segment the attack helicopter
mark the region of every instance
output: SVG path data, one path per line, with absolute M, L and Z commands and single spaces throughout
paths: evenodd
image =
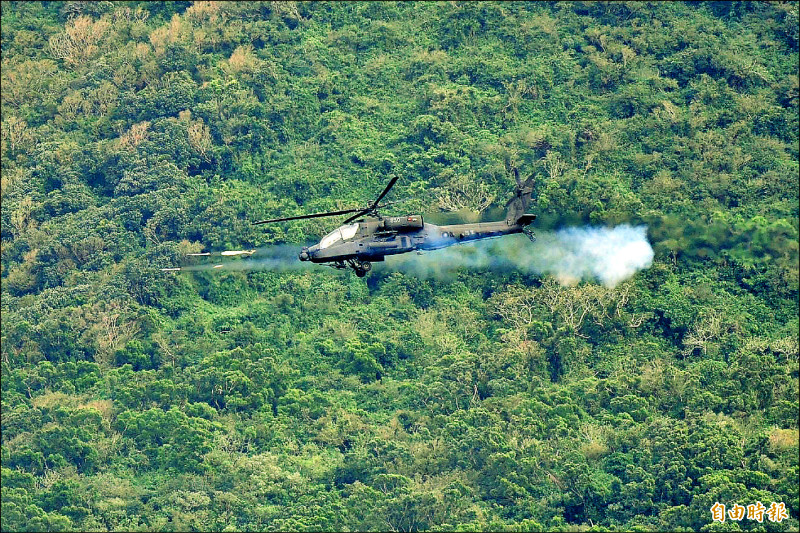
M 299 260 L 328 265 L 338 269 L 352 268 L 358 277 L 363 277 L 371 270 L 373 262 L 385 261 L 385 256 L 439 249 L 462 243 L 522 232 L 534 242 L 535 236 L 530 226 L 537 216 L 525 212 L 531 200 L 533 176 L 522 183 L 515 168 L 516 192 L 506 205 L 506 219 L 498 221 L 449 225 L 437 225 L 424 221 L 422 215 L 414 214 L 384 217 L 378 210 L 387 206 L 379 204 L 399 179 L 395 176 L 371 205 L 365 207 L 262 220 L 252 223 L 257 225 L 294 220 L 336 216 L 354 213 L 333 231 L 325 236 L 315 245 L 301 248 Z

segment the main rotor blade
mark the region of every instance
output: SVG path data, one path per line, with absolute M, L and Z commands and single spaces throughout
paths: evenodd
M 350 209 L 330 212 L 302 215 L 272 219 L 258 221 L 251 224 L 256 225 L 268 223 L 292 220 L 333 216 L 350 213 L 363 210 L 363 208 L 357 208 L 355 209 Z
M 377 208 L 380 201 L 389 191 L 394 185 L 399 178 L 394 176 L 383 191 L 377 198 L 369 208 L 358 208 L 329 212 L 278 218 L 253 222 L 252 225 L 257 225 L 276 222 L 332 216 L 350 213 L 357 213 L 342 223 L 348 223 L 365 214 L 372 212 Z
M 342 224 L 347 224 L 359 218 L 364 215 L 369 213 L 372 212 L 372 208 L 367 208 L 369 209 L 360 210 L 359 212 L 343 221 Z
M 380 201 L 389 191 L 394 185 L 399 178 L 395 175 L 383 191 L 377 198 L 372 205 L 370 209 L 375 209 Z

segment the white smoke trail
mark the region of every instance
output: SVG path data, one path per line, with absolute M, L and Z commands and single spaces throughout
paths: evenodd
M 176 268 L 180 271 L 210 271 L 214 270 L 229 271 L 264 270 L 272 270 L 279 271 L 304 269 L 309 267 L 309 263 L 299 261 L 298 257 L 301 246 L 297 245 L 269 245 L 258 248 L 252 256 L 237 258 L 231 258 L 230 252 L 213 252 L 214 256 L 208 258 L 209 262 L 198 264 L 183 265 Z M 173 268 L 167 268 L 166 271 L 173 271 Z
M 596 279 L 608 287 L 614 287 L 620 282 L 631 277 L 638 271 L 651 265 L 654 255 L 652 248 L 647 240 L 645 226 L 632 226 L 625 224 L 613 228 L 603 227 L 568 228 L 553 232 L 544 232 L 538 235 L 536 243 L 532 243 L 523 235 L 515 235 L 461 245 L 429 252 L 387 257 L 384 268 L 401 271 L 423 277 L 441 277 L 451 275 L 459 268 L 485 269 L 497 271 L 517 270 L 528 273 L 551 275 L 564 285 L 572 285 L 582 280 Z

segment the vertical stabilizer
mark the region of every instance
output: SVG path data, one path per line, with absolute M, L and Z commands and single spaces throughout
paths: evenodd
M 534 176 L 532 175 L 523 183 L 519 178 L 518 170 L 515 167 L 513 170 L 517 186 L 516 187 L 515 194 L 506 205 L 506 223 L 509 225 L 530 223 L 535 216 L 525 214 L 530 203 L 533 189 L 533 184 Z

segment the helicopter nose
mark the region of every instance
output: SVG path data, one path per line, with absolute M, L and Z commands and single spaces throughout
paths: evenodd
M 308 247 L 303 247 L 299 255 L 299 260 L 302 261 L 307 261 L 309 260 Z

